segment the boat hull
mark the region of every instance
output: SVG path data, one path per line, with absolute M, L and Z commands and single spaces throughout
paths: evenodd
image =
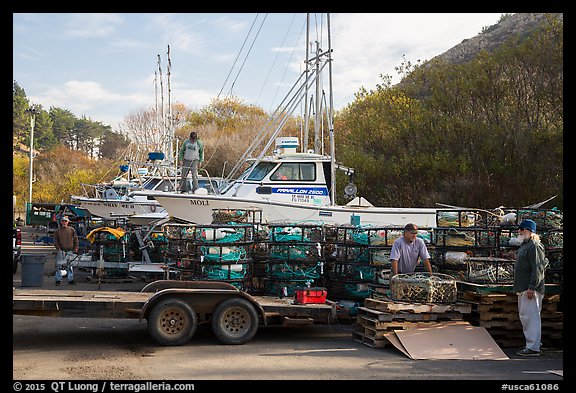
M 105 200 L 94 198 L 73 197 L 73 199 L 78 206 L 89 211 L 91 215 L 103 218 L 109 220 L 124 218 L 128 219 L 132 222 L 132 217 L 140 223 L 155 220 L 160 216 L 167 216 L 168 214 L 164 208 L 155 200 L 143 201 L 109 200 Z M 132 223 L 140 225 L 135 222 Z
M 352 216 L 356 216 L 354 222 L 363 225 L 394 227 L 403 226 L 407 223 L 413 223 L 422 227 L 432 227 L 436 225 L 436 208 L 393 208 L 358 206 L 314 206 L 285 203 L 276 201 L 259 201 L 215 195 L 184 195 L 169 193 L 153 196 L 166 210 L 171 217 L 179 220 L 196 224 L 211 224 L 214 210 L 260 210 L 262 223 L 287 222 L 317 222 L 322 224 L 345 225 L 352 223 Z

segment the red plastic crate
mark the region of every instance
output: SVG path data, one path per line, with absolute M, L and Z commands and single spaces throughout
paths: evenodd
M 295 304 L 325 304 L 327 296 L 327 292 L 326 288 L 320 287 L 313 287 L 309 288 L 297 288 L 294 290 Z

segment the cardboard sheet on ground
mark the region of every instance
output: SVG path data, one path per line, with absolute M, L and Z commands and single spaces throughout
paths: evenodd
M 505 360 L 509 359 L 484 327 L 478 327 L 460 323 L 447 322 L 434 324 L 429 327 L 414 328 L 403 330 L 396 330 L 384 336 L 397 348 L 409 357 L 416 360 L 433 359 L 483 360 Z

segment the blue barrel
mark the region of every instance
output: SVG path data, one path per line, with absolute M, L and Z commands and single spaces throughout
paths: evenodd
M 163 152 L 149 152 L 148 155 L 148 159 L 152 161 L 159 160 L 164 160 L 165 156 Z
M 40 254 L 22 254 L 21 259 L 21 287 L 41 287 L 43 283 L 44 269 L 44 265 L 46 261 L 46 255 Z

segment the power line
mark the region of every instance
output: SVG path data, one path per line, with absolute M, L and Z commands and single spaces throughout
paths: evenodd
M 223 85 L 218 94 L 217 98 L 220 98 L 219 97 L 223 90 L 229 78 L 231 73 L 234 68 L 239 57 L 245 45 L 257 19 L 259 15 L 260 14 L 256 14 L 248 33 L 246 36 L 244 41 L 228 74 L 225 81 L 224 81 Z

